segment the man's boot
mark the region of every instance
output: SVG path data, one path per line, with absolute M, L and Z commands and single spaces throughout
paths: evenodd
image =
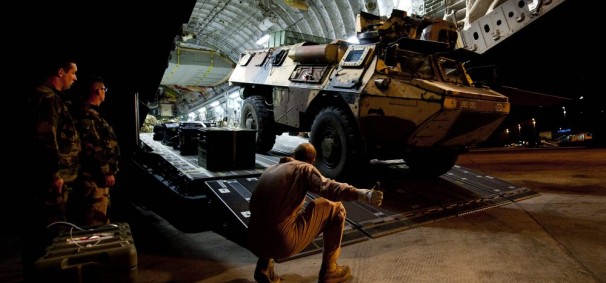
M 257 282 L 262 283 L 280 283 L 280 277 L 274 273 L 274 263 L 273 259 L 265 259 L 259 258 L 257 262 L 256 269 L 255 268 L 254 278 Z
M 344 265 L 342 266 L 336 265 L 336 268 L 329 270 L 323 265 L 320 271 L 319 276 L 318 283 L 335 283 L 344 282 L 351 277 L 350 268 Z

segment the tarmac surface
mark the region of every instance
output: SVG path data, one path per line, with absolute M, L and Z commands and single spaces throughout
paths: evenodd
M 447 218 L 381 237 L 343 247 L 339 263 L 351 266 L 353 277 L 350 282 L 606 282 L 606 148 L 558 148 L 554 149 L 497 150 L 475 150 L 460 156 L 457 164 L 533 190 L 539 195 L 524 200 L 459 216 Z M 246 249 L 228 238 L 233 235 L 213 231 L 185 232 L 177 229 L 167 220 L 144 206 L 133 206 L 127 218 L 133 229 L 133 235 L 138 254 L 138 282 L 254 282 L 253 274 L 257 258 Z M 316 282 L 321 260 L 319 253 L 275 264 L 275 270 L 284 282 Z M 12 233 L 3 234 L 1 241 L 0 282 L 21 282 L 20 265 L 17 249 L 20 243 Z M 191 215 L 192 219 L 212 218 L 216 215 Z

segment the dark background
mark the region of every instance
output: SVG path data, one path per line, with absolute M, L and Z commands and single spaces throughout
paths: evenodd
M 135 109 L 138 98 L 154 96 L 168 63 L 168 58 L 174 39 L 183 23 L 187 22 L 195 4 L 195 0 L 173 1 L 67 1 L 18 1 L 9 9 L 5 7 L 2 20 L 4 60 L 4 100 L 5 131 L 4 138 L 8 160 L 4 180 L 12 185 L 5 185 L 5 202 L 0 213 L 10 223 L 19 223 L 26 211 L 22 211 L 19 196 L 22 191 L 27 189 L 23 180 L 28 178 L 29 165 L 24 157 L 31 153 L 23 146 L 24 126 L 21 122 L 26 100 L 32 89 L 45 78 L 40 72 L 48 59 L 64 53 L 76 59 L 78 67 L 77 77 L 81 81 L 91 75 L 99 75 L 103 77 L 108 88 L 107 99 L 101 110 L 106 113 L 118 136 L 123 158 L 134 151 L 137 142 Z
M 175 37 L 182 24 L 188 22 L 195 0 L 179 1 L 47 1 L 40 3 L 30 3 L 21 8 L 17 21 L 11 23 L 15 47 L 14 59 L 18 60 L 15 65 L 20 69 L 16 74 L 18 83 L 15 93 L 24 102 L 30 89 L 45 78 L 38 73 L 45 61 L 57 54 L 67 54 L 76 60 L 78 65 L 78 79 L 83 82 L 88 76 L 99 75 L 103 77 L 109 90 L 106 102 L 101 106 L 115 127 L 120 140 L 125 144 L 121 146 L 127 153 L 135 142 L 135 109 L 136 93 L 142 99 L 154 96 L 166 68 Z
M 601 12 L 588 1 L 579 1 L 567 0 L 529 25 L 486 52 L 479 60 L 471 62 L 468 66 L 481 65 L 496 65 L 498 70 L 498 85 L 515 87 L 524 90 L 572 99 L 568 102 L 548 97 L 522 93 L 509 97 L 512 104 L 512 112 L 499 130 L 495 131 L 492 141 L 507 128 L 517 133 L 517 123 L 527 130 L 531 129 L 531 119 L 535 117 L 537 133 L 543 131 L 555 131 L 561 128 L 569 128 L 574 132 L 592 132 L 594 136 L 594 144 L 603 146 L 606 142 L 605 130 L 606 126 L 604 79 L 601 70 L 604 65 L 604 47 L 597 43 L 601 40 Z M 566 107 L 566 118 L 563 114 L 562 106 Z

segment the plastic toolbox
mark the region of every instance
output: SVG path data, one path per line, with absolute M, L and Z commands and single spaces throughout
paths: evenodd
M 34 272 L 33 277 L 36 281 L 53 282 L 137 282 L 137 253 L 128 223 L 114 223 L 82 230 L 70 228 L 59 233 L 45 250 L 44 254 L 34 262 Z

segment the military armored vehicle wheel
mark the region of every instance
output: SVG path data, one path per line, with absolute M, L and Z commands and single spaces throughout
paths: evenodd
M 275 133 L 272 128 L 273 126 L 273 114 L 265 103 L 263 96 L 250 96 L 244 100 L 242 105 L 240 125 L 243 128 L 256 130 L 256 152 L 261 153 L 265 153 L 272 149 L 275 143 L 276 137 Z
M 430 178 L 439 176 L 449 171 L 454 165 L 458 157 L 458 152 L 452 149 L 438 150 L 431 150 L 421 150 L 408 152 L 405 158 L 406 164 L 409 168 L 413 176 L 424 178 Z
M 333 107 L 329 107 L 320 111 L 317 115 L 312 125 L 310 142 L 313 144 L 317 151 L 317 155 L 315 165 L 323 175 L 329 178 L 336 178 L 342 176 L 348 172 L 356 159 L 355 156 L 355 134 L 351 124 L 342 110 Z

